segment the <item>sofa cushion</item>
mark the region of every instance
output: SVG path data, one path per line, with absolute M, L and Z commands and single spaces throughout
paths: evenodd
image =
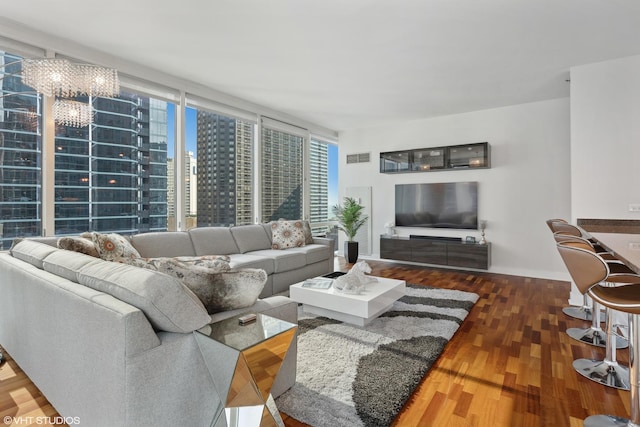
M 67 236 L 59 238 L 57 242 L 57 247 L 63 249 L 80 253 L 92 256 L 97 258 L 101 257 L 92 239 L 92 234 L 87 237 L 71 236 Z
M 272 240 L 272 249 L 286 249 L 296 247 L 304 246 L 306 241 L 303 226 L 303 221 L 296 221 L 280 220 L 271 222 Z
M 296 269 L 303 268 L 307 264 L 306 255 L 303 253 L 290 250 L 280 250 L 268 249 L 266 250 L 254 251 L 246 255 L 261 256 L 267 258 L 272 259 L 274 263 L 274 273 L 279 273 Z
M 43 260 L 52 253 L 59 250 L 55 247 L 47 244 L 27 239 L 23 239 L 14 242 L 14 243 L 10 250 L 11 255 L 18 259 L 29 263 L 43 270 Z
M 178 280 L 165 274 L 159 272 L 118 263 L 106 262 L 104 263 L 92 263 L 82 267 L 78 273 L 78 282 L 93 289 L 109 294 L 140 309 L 146 316 L 155 329 L 173 332 L 188 333 L 198 329 L 207 324 L 210 318 L 202 303 L 185 285 Z
M 307 264 L 314 264 L 314 263 L 328 260 L 331 256 L 329 246 L 320 244 L 310 244 L 302 247 L 294 248 L 287 250 L 289 251 L 301 253 L 305 254 Z
M 270 221 L 272 222 L 263 223 L 261 224 L 265 230 L 266 233 L 271 243 L 272 243 L 272 237 L 271 224 L 275 221 Z M 271 248 L 271 245 L 270 246 Z
M 198 227 L 187 231 L 192 241 L 196 255 L 227 255 L 237 253 L 241 253 L 228 227 Z
M 263 226 L 258 224 L 254 225 L 246 225 L 234 227 L 231 227 L 230 230 L 237 245 L 240 253 L 245 253 L 257 250 L 268 249 L 271 247 L 271 242 Z
M 77 274 L 81 268 L 91 263 L 105 263 L 109 262 L 99 258 L 81 253 L 67 250 L 58 250 L 47 256 L 43 261 L 43 266 L 44 270 L 61 277 L 63 277 L 71 281 L 78 283 Z
M 97 250 L 100 257 L 105 260 L 111 261 L 117 258 L 125 257 L 130 258 L 136 258 L 141 257 L 139 253 L 131 244 L 127 238 L 116 233 L 111 233 L 105 234 L 94 232 L 92 235 L 92 240 Z
M 250 254 L 229 254 L 230 260 L 230 264 L 231 268 L 235 270 L 245 268 L 256 268 L 265 270 L 268 275 L 273 274 L 275 270 L 275 265 L 274 260 L 263 256 L 259 256 Z
M 131 236 L 130 240 L 132 245 L 136 248 L 142 257 L 150 258 L 184 256 L 193 256 L 197 255 L 195 251 L 189 234 L 185 232 L 176 232 L 167 231 L 163 232 L 154 232 L 138 234 Z M 210 256 L 215 254 L 206 254 Z

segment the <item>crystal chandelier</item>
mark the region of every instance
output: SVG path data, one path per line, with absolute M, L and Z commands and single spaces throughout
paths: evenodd
M 116 97 L 121 92 L 117 70 L 90 64 L 75 64 L 65 59 L 49 58 L 39 58 L 37 59 L 24 59 L 7 64 L 0 64 L 0 69 L 16 63 L 22 62 L 22 79 L 24 84 L 32 88 L 38 93 L 49 97 L 64 98 L 71 98 L 80 96 L 99 97 Z M 85 104 L 67 99 L 57 99 L 53 106 L 53 115 L 56 122 L 69 126 L 84 127 L 91 123 L 93 116 L 93 107 L 89 104 Z M 10 93 L 0 93 L 0 99 L 12 95 L 17 95 L 31 92 L 14 92 Z
M 72 65 L 75 71 L 74 76 L 75 86 L 77 91 L 76 95 L 85 95 L 99 97 L 114 97 L 119 95 L 120 90 L 117 70 L 89 64 Z
M 57 96 L 68 97 L 73 96 L 72 91 L 72 70 L 71 65 L 67 60 L 59 59 L 24 59 L 22 65 L 23 83 L 35 89 L 37 92 L 50 97 Z
M 41 94 L 52 97 L 69 98 L 80 96 L 111 97 L 118 96 L 120 91 L 119 80 L 117 70 L 90 64 L 74 64 L 65 59 L 44 58 L 40 59 L 23 59 L 22 64 L 23 83 L 31 87 Z M 84 127 L 91 123 L 93 116 L 93 110 L 92 105 L 64 99 L 57 99 L 53 106 L 53 114 L 55 121 L 67 126 Z
M 54 96 L 66 98 L 80 96 L 116 97 L 120 92 L 117 70 L 89 64 L 74 64 L 64 59 L 43 58 L 41 59 L 24 59 L 22 66 L 23 82 L 37 91 L 47 96 Z
M 58 123 L 67 126 L 78 127 L 78 128 L 87 126 L 92 122 L 93 114 L 93 107 L 89 104 L 70 100 L 60 99 L 54 102 L 52 109 L 54 120 Z

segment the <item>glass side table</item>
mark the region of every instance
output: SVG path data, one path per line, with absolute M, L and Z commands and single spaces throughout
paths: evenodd
M 239 323 L 239 315 L 201 328 L 195 334 L 206 364 L 218 392 L 216 399 L 217 409 L 211 426 L 285 426 L 270 391 L 287 352 L 295 336 L 297 325 L 262 314 L 257 314 L 256 321 L 243 325 Z

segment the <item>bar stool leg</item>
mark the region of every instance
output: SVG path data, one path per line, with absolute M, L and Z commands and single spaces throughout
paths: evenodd
M 606 348 L 606 354 L 604 360 L 588 359 L 578 359 L 574 360 L 573 365 L 574 369 L 580 374 L 591 380 L 606 386 L 612 387 L 624 390 L 630 390 L 630 383 L 629 369 L 625 366 L 617 364 L 616 351 L 617 342 L 620 338 L 614 332 L 614 311 L 608 308 L 606 322 L 608 342 Z
M 592 317 L 591 308 L 589 302 L 589 298 L 586 293 L 583 296 L 583 305 L 580 307 L 572 306 L 574 307 L 566 307 L 562 309 L 563 313 L 571 317 L 583 320 L 591 321 Z
M 637 365 L 640 360 L 640 315 L 633 315 L 629 314 L 629 335 L 630 357 L 630 397 L 631 401 L 630 410 L 631 414 L 629 419 L 608 415 L 598 415 L 587 417 L 584 421 L 584 427 L 640 427 L 640 366 Z
M 569 328 L 566 332 L 570 337 L 579 341 L 592 345 L 600 347 L 607 347 L 607 336 L 600 326 L 600 306 L 597 302 L 593 301 L 592 318 L 592 324 L 590 328 Z M 616 336 L 616 348 L 626 348 L 627 344 L 626 340 Z

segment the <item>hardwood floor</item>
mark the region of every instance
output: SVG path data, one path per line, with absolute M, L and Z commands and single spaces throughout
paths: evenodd
M 596 413 L 629 416 L 629 392 L 601 386 L 575 373 L 571 362 L 577 358 L 604 358 L 604 350 L 574 341 L 563 332 L 569 327 L 581 327 L 589 323 L 567 317 L 561 310 L 567 303 L 570 287 L 568 282 L 563 282 L 485 273 L 459 272 L 383 262 L 370 261 L 373 275 L 402 279 L 410 283 L 475 292 L 481 297 L 465 321 L 395 421 L 394 426 L 476 427 L 551 426 L 583 427 L 583 419 Z M 618 361 L 628 365 L 628 350 L 618 350 Z M 284 415 L 286 427 L 299 427 L 305 425 Z M 346 266 L 340 263 L 339 268 L 346 272 Z
M 582 426 L 584 417 L 599 413 L 625 416 L 629 415 L 629 392 L 601 386 L 575 373 L 571 365 L 575 358 L 604 358 L 604 350 L 574 341 L 564 333 L 565 329 L 589 324 L 566 316 L 560 311 L 566 304 L 569 293 L 569 283 L 486 273 L 460 272 L 384 262 L 369 261 L 374 275 L 402 279 L 410 283 L 475 292 L 480 295 L 480 299 L 396 420 L 395 426 L 497 427 L 528 426 Z M 57 416 L 56 412 L 9 356 L 0 367 L 0 417 Z M 303 424 L 283 414 L 286 427 L 299 427 Z M 618 361 L 628 364 L 628 350 L 618 350 Z M 347 266 L 338 260 L 335 267 L 346 272 Z

